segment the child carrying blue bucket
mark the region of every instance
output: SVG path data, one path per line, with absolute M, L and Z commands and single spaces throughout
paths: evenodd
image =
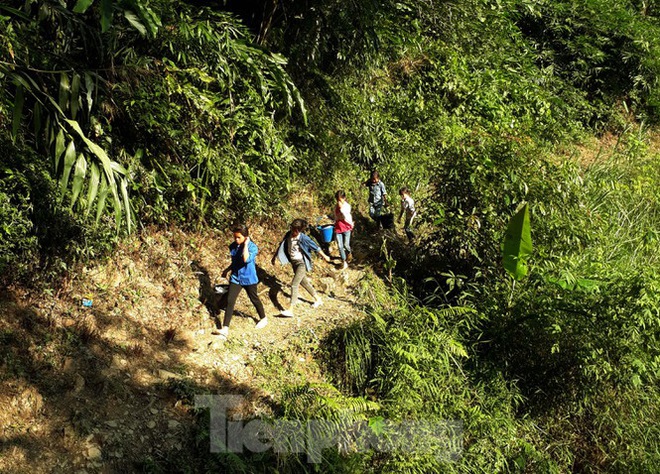
M 334 224 L 325 224 L 327 225 L 318 226 L 317 228 L 320 232 L 324 243 L 331 243 L 333 239 L 334 228 Z

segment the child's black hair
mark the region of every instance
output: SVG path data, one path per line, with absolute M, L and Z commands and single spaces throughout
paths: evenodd
M 401 195 L 405 193 L 408 194 L 410 194 L 410 191 L 408 187 L 406 186 L 404 186 L 400 188 L 399 193 Z
M 297 218 L 299 219 L 294 219 L 292 223 L 291 224 L 291 229 L 294 229 L 300 231 L 298 232 L 302 232 L 307 228 L 308 224 L 304 219 Z
M 248 227 L 244 224 L 234 224 L 231 229 L 233 233 L 239 233 L 243 235 L 244 237 L 248 237 L 249 235 L 249 231 Z
M 338 201 L 341 197 L 341 199 L 345 199 L 346 198 L 346 194 L 343 190 L 339 190 L 335 193 L 335 197 Z

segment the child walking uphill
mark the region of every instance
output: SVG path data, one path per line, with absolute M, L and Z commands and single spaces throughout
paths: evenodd
M 307 227 L 307 222 L 302 219 L 295 219 L 290 226 L 290 231 L 286 233 L 271 261 L 274 264 L 277 257 L 281 264 L 291 263 L 294 272 L 294 276 L 291 285 L 291 300 L 289 309 L 281 312 L 281 315 L 287 317 L 294 317 L 293 311 L 298 301 L 298 292 L 300 283 L 315 300 L 313 307 L 316 308 L 322 304 L 322 301 L 311 284 L 307 276 L 307 272 L 312 270 L 312 252 L 318 252 L 328 263 L 331 259 L 323 252 L 313 239 L 312 239 L 303 232 Z
M 404 228 L 409 244 L 414 238 L 414 234 L 412 231 L 412 224 L 413 220 L 416 216 L 415 202 L 410 195 L 410 191 L 408 187 L 405 186 L 399 189 L 399 193 L 401 197 L 401 208 L 399 216 L 399 222 L 405 213 L 405 221 Z
M 351 206 L 346 200 L 346 193 L 342 190 L 340 190 L 335 193 L 337 204 L 334 210 L 335 226 L 334 225 L 335 234 L 340 254 L 343 264 L 343 269 L 348 268 L 347 258 L 351 252 L 350 243 L 351 233 L 354 227 L 354 223 L 351 213 Z
M 387 192 L 384 184 L 380 179 L 378 171 L 373 171 L 369 179 L 363 184 L 369 188 L 369 196 L 368 200 L 369 204 L 369 214 L 372 219 L 377 222 L 379 227 L 382 226 L 380 219 L 384 209 L 387 205 Z
M 227 338 L 236 300 L 241 290 L 245 288 L 249 298 L 257 311 L 259 318 L 255 328 L 260 329 L 266 326 L 268 322 L 264 309 L 257 292 L 258 279 L 255 260 L 258 253 L 258 246 L 250 239 L 247 225 L 238 225 L 232 228 L 234 241 L 229 247 L 231 263 L 223 272 L 222 276 L 225 277 L 231 272 L 228 294 L 223 326 L 220 330 L 214 330 L 213 334 Z

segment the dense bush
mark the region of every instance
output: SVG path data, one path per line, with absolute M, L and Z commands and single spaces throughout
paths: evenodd
M 33 283 L 41 282 L 52 284 L 67 273 L 70 266 L 74 263 L 104 256 L 114 247 L 117 237 L 111 222 L 105 220 L 91 227 L 84 216 L 72 213 L 67 207 L 59 204 L 57 197 L 58 187 L 42 157 L 36 155 L 28 148 L 22 148 L 5 140 L 0 147 L 0 246 L 0 279 L 5 285 L 12 282 Z

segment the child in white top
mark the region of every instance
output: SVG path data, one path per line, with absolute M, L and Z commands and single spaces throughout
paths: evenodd
M 399 191 L 401 198 L 401 209 L 398 220 L 401 222 L 401 217 L 405 214 L 406 219 L 405 220 L 404 229 L 409 242 L 413 241 L 414 235 L 412 231 L 412 223 L 417 214 L 415 207 L 415 203 L 413 199 L 410 195 L 409 187 L 404 186 Z

